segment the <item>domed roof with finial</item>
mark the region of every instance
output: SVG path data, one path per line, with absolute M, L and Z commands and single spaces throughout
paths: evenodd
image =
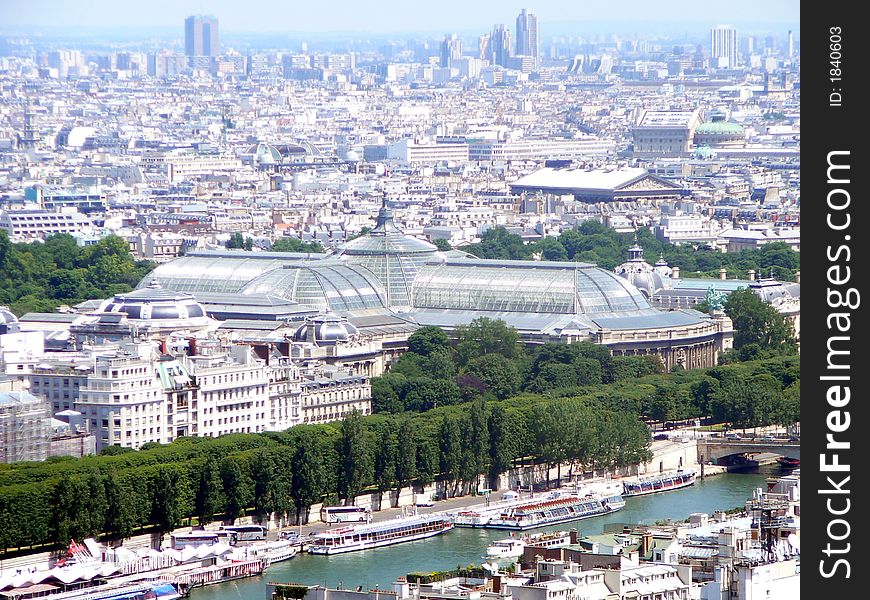
M 643 256 L 644 250 L 635 239 L 635 244 L 628 250 L 629 256 L 628 260 L 615 268 L 614 272 L 628 281 L 648 298 L 665 288 L 670 274 L 670 269 L 662 258 L 657 262 L 655 267 L 646 262 Z
M 427 262 L 434 259 L 444 259 L 444 255 L 432 244 L 405 234 L 395 224 L 385 196 L 377 217 L 375 227 L 368 233 L 346 243 L 339 255 L 350 264 L 364 267 L 373 273 L 382 284 L 387 294 L 387 306 L 398 308 L 410 306 L 410 290 L 419 269 Z
M 164 290 L 156 279 L 146 287 L 123 294 L 118 294 L 101 305 L 99 312 L 114 313 L 125 313 L 128 319 L 139 321 L 167 321 L 182 320 L 204 324 L 209 321 L 204 309 L 190 293 Z
M 439 251 L 437 247 L 430 243 L 404 234 L 395 224 L 392 211 L 387 205 L 386 195 L 377 215 L 375 227 L 366 234 L 346 243 L 340 253 L 345 256 L 353 256 L 379 254 L 413 254 L 424 253 L 431 254 Z
M 299 342 L 309 342 L 320 346 L 331 345 L 356 338 L 359 334 L 358 329 L 345 318 L 332 313 L 328 313 L 311 317 L 293 333 L 293 340 Z

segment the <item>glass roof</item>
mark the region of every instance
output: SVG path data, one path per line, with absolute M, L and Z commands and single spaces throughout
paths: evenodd
M 232 293 L 239 292 L 247 283 L 264 273 L 290 265 L 297 265 L 309 256 L 304 254 L 239 252 L 211 252 L 191 253 L 158 266 L 139 283 L 138 288 L 146 287 L 156 280 L 164 289 L 194 293 L 199 292 Z M 311 258 L 318 259 L 325 255 L 313 254 Z
M 443 257 L 435 245 L 404 234 L 394 223 L 392 213 L 384 204 L 380 209 L 374 229 L 367 234 L 347 243 L 340 254 L 350 264 L 363 266 L 374 274 L 385 288 L 388 307 L 410 307 L 410 290 L 419 268 L 429 260 Z
M 433 256 L 438 252 L 437 247 L 430 243 L 404 234 L 394 223 L 392 212 L 384 204 L 379 211 L 375 226 L 368 234 L 347 242 L 342 250 L 341 254 L 346 256 L 359 255 L 386 254 L 410 254 L 421 253 Z
M 429 263 L 421 269 L 414 283 L 412 294 L 412 305 L 416 308 L 435 308 L 507 312 L 581 314 L 632 311 L 651 308 L 639 291 L 626 281 L 616 275 L 593 266 L 580 264 L 519 261 L 487 261 L 457 260 L 438 264 Z
M 358 265 L 367 269 L 380 281 L 387 295 L 387 305 L 393 307 L 410 307 L 411 288 L 419 270 L 431 257 L 431 252 L 424 255 L 410 255 L 388 254 L 353 256 L 347 258 L 348 264 Z
M 318 310 L 339 311 L 359 310 L 384 307 L 383 292 L 375 277 L 363 268 L 350 266 L 339 263 L 331 263 L 314 266 L 298 265 L 272 270 L 251 281 L 240 292 L 246 295 L 269 295 L 281 297 Z

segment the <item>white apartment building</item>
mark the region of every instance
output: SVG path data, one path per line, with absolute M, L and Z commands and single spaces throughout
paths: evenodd
M 166 173 L 170 183 L 182 181 L 198 175 L 211 175 L 217 173 L 235 172 L 242 168 L 242 160 L 233 156 L 202 154 L 170 154 L 163 157 L 163 162 L 166 166 Z
M 146 442 L 168 443 L 182 436 L 213 437 L 231 433 L 252 433 L 281 430 L 302 423 L 322 423 L 343 418 L 355 409 L 363 414 L 371 414 L 370 377 L 347 368 L 328 366 L 317 360 L 301 365 L 285 359 L 270 365 L 255 356 L 249 345 L 224 346 L 217 339 L 198 342 L 194 356 L 173 357 L 159 354 L 153 344 L 143 342 L 98 348 L 92 354 L 81 353 L 44 359 L 28 376 L 31 392 L 45 399 L 54 412 L 65 410 L 80 411 L 91 432 L 95 435 L 97 451 L 109 445 L 138 448 Z
M 0 230 L 4 230 L 12 241 L 27 241 L 44 238 L 53 234 L 78 232 L 92 225 L 88 218 L 73 210 L 62 210 L 58 212 L 39 210 L 22 210 L 8 211 L 2 210 L 0 214 Z
M 50 431 L 49 427 L 51 414 L 46 401 L 27 392 L 13 392 L 0 392 L 0 463 L 8 463 L 20 461 L 42 461 L 48 456 L 49 438 Z
M 187 435 L 214 437 L 229 433 L 252 433 L 266 431 L 269 411 L 269 373 L 264 361 L 255 358 L 249 346 L 232 346 L 227 353 L 221 351 L 188 357 L 186 361 L 196 389 L 193 394 L 189 420 L 196 425 Z
M 464 143 L 438 143 L 427 140 L 407 138 L 387 146 L 387 158 L 399 161 L 404 164 L 430 164 L 447 161 L 462 162 L 469 160 L 469 145 Z
M 715 221 L 701 215 L 693 214 L 669 215 L 661 217 L 659 224 L 654 229 L 656 238 L 664 242 L 676 244 L 685 243 L 714 243 L 721 230 Z
M 322 373 L 302 382 L 300 402 L 302 423 L 324 423 L 345 418 L 355 411 L 367 416 L 371 411 L 371 392 L 370 381 L 368 377 L 337 370 L 324 370 Z
M 591 156 L 605 156 L 615 154 L 615 141 L 590 136 L 578 139 L 526 139 L 502 141 L 490 140 L 473 141 L 469 143 L 469 159 L 473 161 L 486 162 L 509 161 L 542 160 L 560 159 L 571 160 L 587 158 Z

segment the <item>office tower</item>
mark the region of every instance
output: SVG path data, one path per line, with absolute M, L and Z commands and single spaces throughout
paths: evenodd
M 793 33 L 790 29 L 788 32 L 788 58 L 792 58 L 794 54 L 794 42 Z
M 511 56 L 511 37 L 510 30 L 503 24 L 497 24 L 494 28 L 490 38 L 490 61 L 492 64 L 507 67 Z
M 451 35 L 446 35 L 441 44 L 440 55 L 440 63 L 441 67 L 448 68 L 455 66 L 462 55 L 462 48 L 461 41 L 455 33 Z
M 539 32 L 538 21 L 536 15 L 526 9 L 522 9 L 516 20 L 516 29 L 515 54 L 518 56 L 530 56 L 534 58 L 535 65 L 537 65 L 540 53 L 539 48 Z
M 197 15 L 199 16 L 191 16 L 185 19 L 185 54 L 189 57 L 216 57 L 219 52 L 218 21 L 215 17 Z
M 737 30 L 731 26 L 725 25 L 721 25 L 711 29 L 711 56 L 713 60 L 713 65 L 722 68 L 736 68 L 737 64 Z
M 491 60 L 490 37 L 491 37 L 489 33 L 485 33 L 478 38 L 478 59 L 490 61 Z

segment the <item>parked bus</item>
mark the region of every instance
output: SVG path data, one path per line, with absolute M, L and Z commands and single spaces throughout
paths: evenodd
M 227 531 L 235 533 L 237 541 L 245 541 L 264 540 L 266 536 L 267 527 L 258 525 L 240 525 L 236 526 L 221 526 L 220 530 Z
M 322 507 L 320 513 L 320 521 L 330 524 L 335 523 L 360 522 L 367 523 L 371 521 L 371 514 L 369 510 L 363 507 L 353 506 L 331 506 L 327 507 Z
M 232 543 L 226 535 L 222 536 L 217 532 L 195 531 L 195 532 L 180 534 L 174 534 L 171 536 L 172 542 L 172 548 L 179 550 L 189 546 L 211 545 L 219 543 Z

